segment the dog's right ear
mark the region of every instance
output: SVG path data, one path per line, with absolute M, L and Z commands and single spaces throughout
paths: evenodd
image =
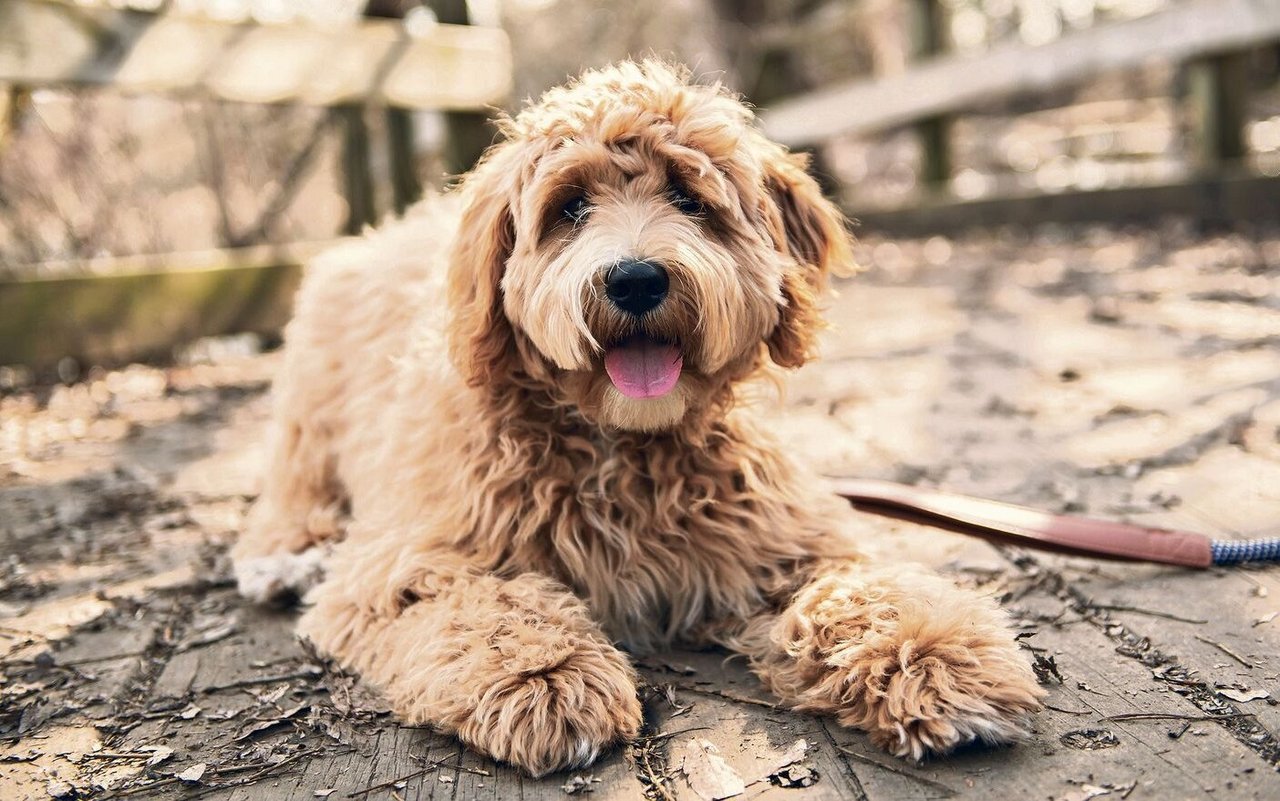
M 783 275 L 782 292 L 785 301 L 779 324 L 768 340 L 770 356 L 779 367 L 794 368 L 803 365 L 811 356 L 817 334 L 822 325 L 817 303 L 826 286 L 829 275 L 850 275 L 856 270 L 852 254 L 852 241 L 843 215 L 836 205 L 824 197 L 818 182 L 807 172 L 808 159 L 805 155 L 788 153 L 772 144 L 774 152 L 765 162 L 765 185 L 772 200 L 775 242 L 791 257 L 793 267 Z
M 523 164 L 519 148 L 514 142 L 503 142 L 491 147 L 474 170 L 466 176 L 458 190 L 463 196 L 464 204 L 451 256 L 447 280 L 447 294 L 451 318 L 448 331 L 450 357 L 468 385 L 475 387 L 487 384 L 515 355 L 514 332 L 503 311 L 503 300 L 500 286 L 506 265 L 515 243 L 515 226 L 512 208 L 518 194 Z

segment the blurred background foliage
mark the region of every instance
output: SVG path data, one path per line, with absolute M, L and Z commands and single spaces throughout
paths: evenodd
M 341 175 L 343 109 L 242 104 L 190 97 L 125 96 L 103 89 L 25 89 L 0 86 L 0 274 L 36 274 L 69 270 L 95 256 L 169 252 L 327 239 L 340 234 L 350 215 Z M 900 0 L 652 0 L 643 3 L 579 0 L 171 0 L 167 9 L 233 20 L 332 25 L 351 24 L 363 16 L 402 18 L 411 27 L 442 21 L 504 27 L 511 39 L 515 66 L 510 108 L 590 66 L 652 53 L 684 61 L 704 78 L 722 80 L 760 106 L 842 79 L 899 74 L 922 49 L 976 53 L 1015 42 L 1039 45 L 1093 25 L 1150 14 L 1186 0 L 945 0 L 937 5 L 931 41 L 921 40 L 921 2 Z M 1016 101 L 999 101 L 952 119 L 945 187 L 960 198 L 978 198 L 1014 189 L 1054 192 L 1175 179 L 1195 172 L 1193 133 L 1184 109 L 1188 83 L 1184 66 L 1157 63 Z M 816 164 L 851 210 L 911 204 L 923 191 L 920 131 L 906 127 L 879 136 L 840 136 L 821 145 Z M 480 113 L 405 112 L 412 123 L 415 186 L 441 187 L 491 140 L 492 131 Z M 1264 174 L 1280 175 L 1280 88 L 1276 47 L 1250 53 L 1245 79 L 1250 82 L 1246 161 Z M 373 147 L 374 206 L 382 213 L 394 207 L 395 177 L 382 149 Z M 386 141 L 397 118 L 374 109 L 364 112 L 371 142 Z M 132 0 L 130 7 L 160 7 L 160 0 Z M 84 4 L 121 5 L 121 0 L 79 0 Z

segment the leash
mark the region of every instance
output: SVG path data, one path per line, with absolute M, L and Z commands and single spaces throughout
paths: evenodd
M 1248 540 L 1213 540 L 1201 534 L 1043 512 L 1021 506 L 877 480 L 845 478 L 830 479 L 837 493 L 864 511 L 921 522 L 951 530 L 1042 549 L 1088 556 L 1201 568 L 1250 562 L 1280 561 L 1280 537 Z

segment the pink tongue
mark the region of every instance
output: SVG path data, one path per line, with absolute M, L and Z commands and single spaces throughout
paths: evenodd
M 605 356 L 605 368 L 614 385 L 621 393 L 630 398 L 647 398 L 660 397 L 670 392 L 679 379 L 682 368 L 682 357 L 677 347 L 658 343 L 643 337 L 636 337 L 608 350 Z

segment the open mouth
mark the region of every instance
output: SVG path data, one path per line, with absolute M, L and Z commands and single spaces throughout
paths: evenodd
M 628 398 L 639 399 L 663 397 L 674 388 L 681 374 L 683 363 L 682 353 L 677 345 L 654 340 L 644 335 L 635 335 L 608 348 L 604 360 L 605 369 L 615 388 Z

